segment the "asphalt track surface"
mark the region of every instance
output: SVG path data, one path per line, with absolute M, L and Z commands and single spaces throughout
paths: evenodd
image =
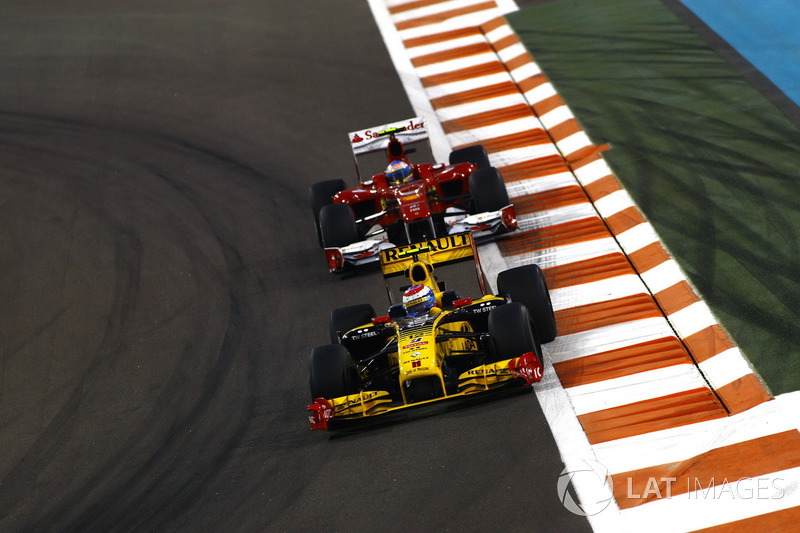
M 508 531 L 588 531 L 587 522 L 563 509 L 555 489 L 563 463 L 534 395 L 526 394 L 337 437 L 307 429 L 307 358 L 312 346 L 326 342 L 328 310 L 335 306 L 363 302 L 386 306 L 378 277 L 338 279 L 326 273 L 306 202 L 308 184 L 321 179 L 354 176 L 345 132 L 413 115 L 365 2 L 330 1 L 256 2 L 4 2 L 0 10 L 0 231 L 2 364 L 0 375 L 0 531 L 425 531 L 501 529 Z

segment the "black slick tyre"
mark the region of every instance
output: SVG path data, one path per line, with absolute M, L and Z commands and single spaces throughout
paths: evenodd
M 314 183 L 309 188 L 309 201 L 314 219 L 316 231 L 320 245 L 322 245 L 322 239 L 319 224 L 319 217 L 320 211 L 324 206 L 332 204 L 332 197 L 341 191 L 346 189 L 346 185 L 343 179 L 335 179 Z
M 535 325 L 541 343 L 551 342 L 557 336 L 557 330 L 555 318 L 549 292 L 543 272 L 538 265 L 530 264 L 510 269 L 499 273 L 497 277 L 498 295 L 507 296 L 514 302 L 520 302 L 528 309 Z
M 478 213 L 492 211 L 497 211 L 510 204 L 508 195 L 505 184 L 499 171 L 493 167 L 480 169 L 472 173 L 469 178 L 470 193 L 472 197 L 473 209 L 474 213 Z
M 541 347 L 539 342 L 529 313 L 526 307 L 520 303 L 512 302 L 497 307 L 489 313 L 488 326 L 489 334 L 493 340 L 496 351 L 495 361 L 518 357 L 525 353 L 533 352 L 540 361 L 542 361 Z
M 355 219 L 351 209 L 347 204 L 331 204 L 322 207 L 319 216 L 319 224 L 322 246 L 326 248 L 331 247 L 341 248 L 358 241 Z
M 309 365 L 310 374 L 309 383 L 312 400 L 318 398 L 325 398 L 330 399 L 356 393 L 355 377 L 352 359 L 349 353 L 344 346 L 337 344 L 319 346 L 313 349 L 310 356 Z
M 468 162 L 475 164 L 480 169 L 491 167 L 485 148 L 481 145 L 472 145 L 452 151 L 449 156 L 449 164 L 453 165 L 461 163 Z

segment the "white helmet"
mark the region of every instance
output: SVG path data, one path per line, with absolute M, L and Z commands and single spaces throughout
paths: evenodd
M 407 289 L 403 295 L 403 305 L 408 316 L 415 317 L 428 312 L 435 304 L 435 295 L 432 289 L 426 285 L 416 285 Z

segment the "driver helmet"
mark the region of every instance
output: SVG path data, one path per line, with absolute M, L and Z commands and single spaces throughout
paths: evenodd
M 392 161 L 387 168 L 385 173 L 388 184 L 391 186 L 399 185 L 408 181 L 413 177 L 413 171 L 411 167 L 407 162 L 400 160 Z
M 409 317 L 416 317 L 428 312 L 435 304 L 436 299 L 433 290 L 429 287 L 425 285 L 414 285 L 407 289 L 403 295 L 403 305 Z

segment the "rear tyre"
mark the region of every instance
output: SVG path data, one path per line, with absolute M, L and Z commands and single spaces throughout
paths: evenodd
M 472 173 L 469 178 L 470 193 L 472 197 L 473 212 L 478 213 L 490 211 L 497 211 L 510 204 L 508 195 L 505 184 L 499 171 L 492 167 L 480 169 Z
M 333 179 L 312 184 L 309 189 L 309 200 L 311 207 L 319 243 L 322 245 L 322 240 L 319 222 L 319 217 L 320 211 L 324 206 L 332 204 L 332 197 L 339 192 L 346 189 L 346 185 L 343 179 Z
M 549 292 L 543 272 L 538 265 L 530 264 L 510 269 L 499 273 L 497 277 L 497 286 L 499 295 L 509 297 L 514 302 L 520 302 L 528 309 L 535 325 L 541 343 L 547 343 L 555 339 L 557 332 L 556 322 Z
M 357 304 L 332 310 L 329 321 L 331 344 L 338 344 L 342 341 L 340 336 L 354 328 L 371 322 L 376 315 L 373 306 L 369 304 Z
M 335 247 L 339 248 L 344 247 L 358 241 L 356 225 L 352 211 L 348 204 L 331 204 L 322 207 L 319 214 L 319 225 L 321 236 L 322 247 Z
M 319 398 L 325 398 L 329 399 L 343 396 L 358 393 L 352 359 L 348 351 L 342 345 L 335 344 L 319 346 L 312 350 L 309 363 L 310 375 L 309 383 L 312 400 Z
M 489 313 L 488 326 L 489 333 L 493 340 L 496 351 L 495 361 L 503 360 L 518 357 L 527 352 L 533 352 L 541 363 L 542 359 L 541 347 L 535 332 L 530 315 L 526 307 L 520 303 L 512 302 L 495 308 Z
M 452 165 L 465 162 L 469 162 L 475 164 L 479 169 L 488 168 L 491 166 L 486 151 L 482 145 L 474 145 L 455 150 L 450 153 L 449 162 Z

